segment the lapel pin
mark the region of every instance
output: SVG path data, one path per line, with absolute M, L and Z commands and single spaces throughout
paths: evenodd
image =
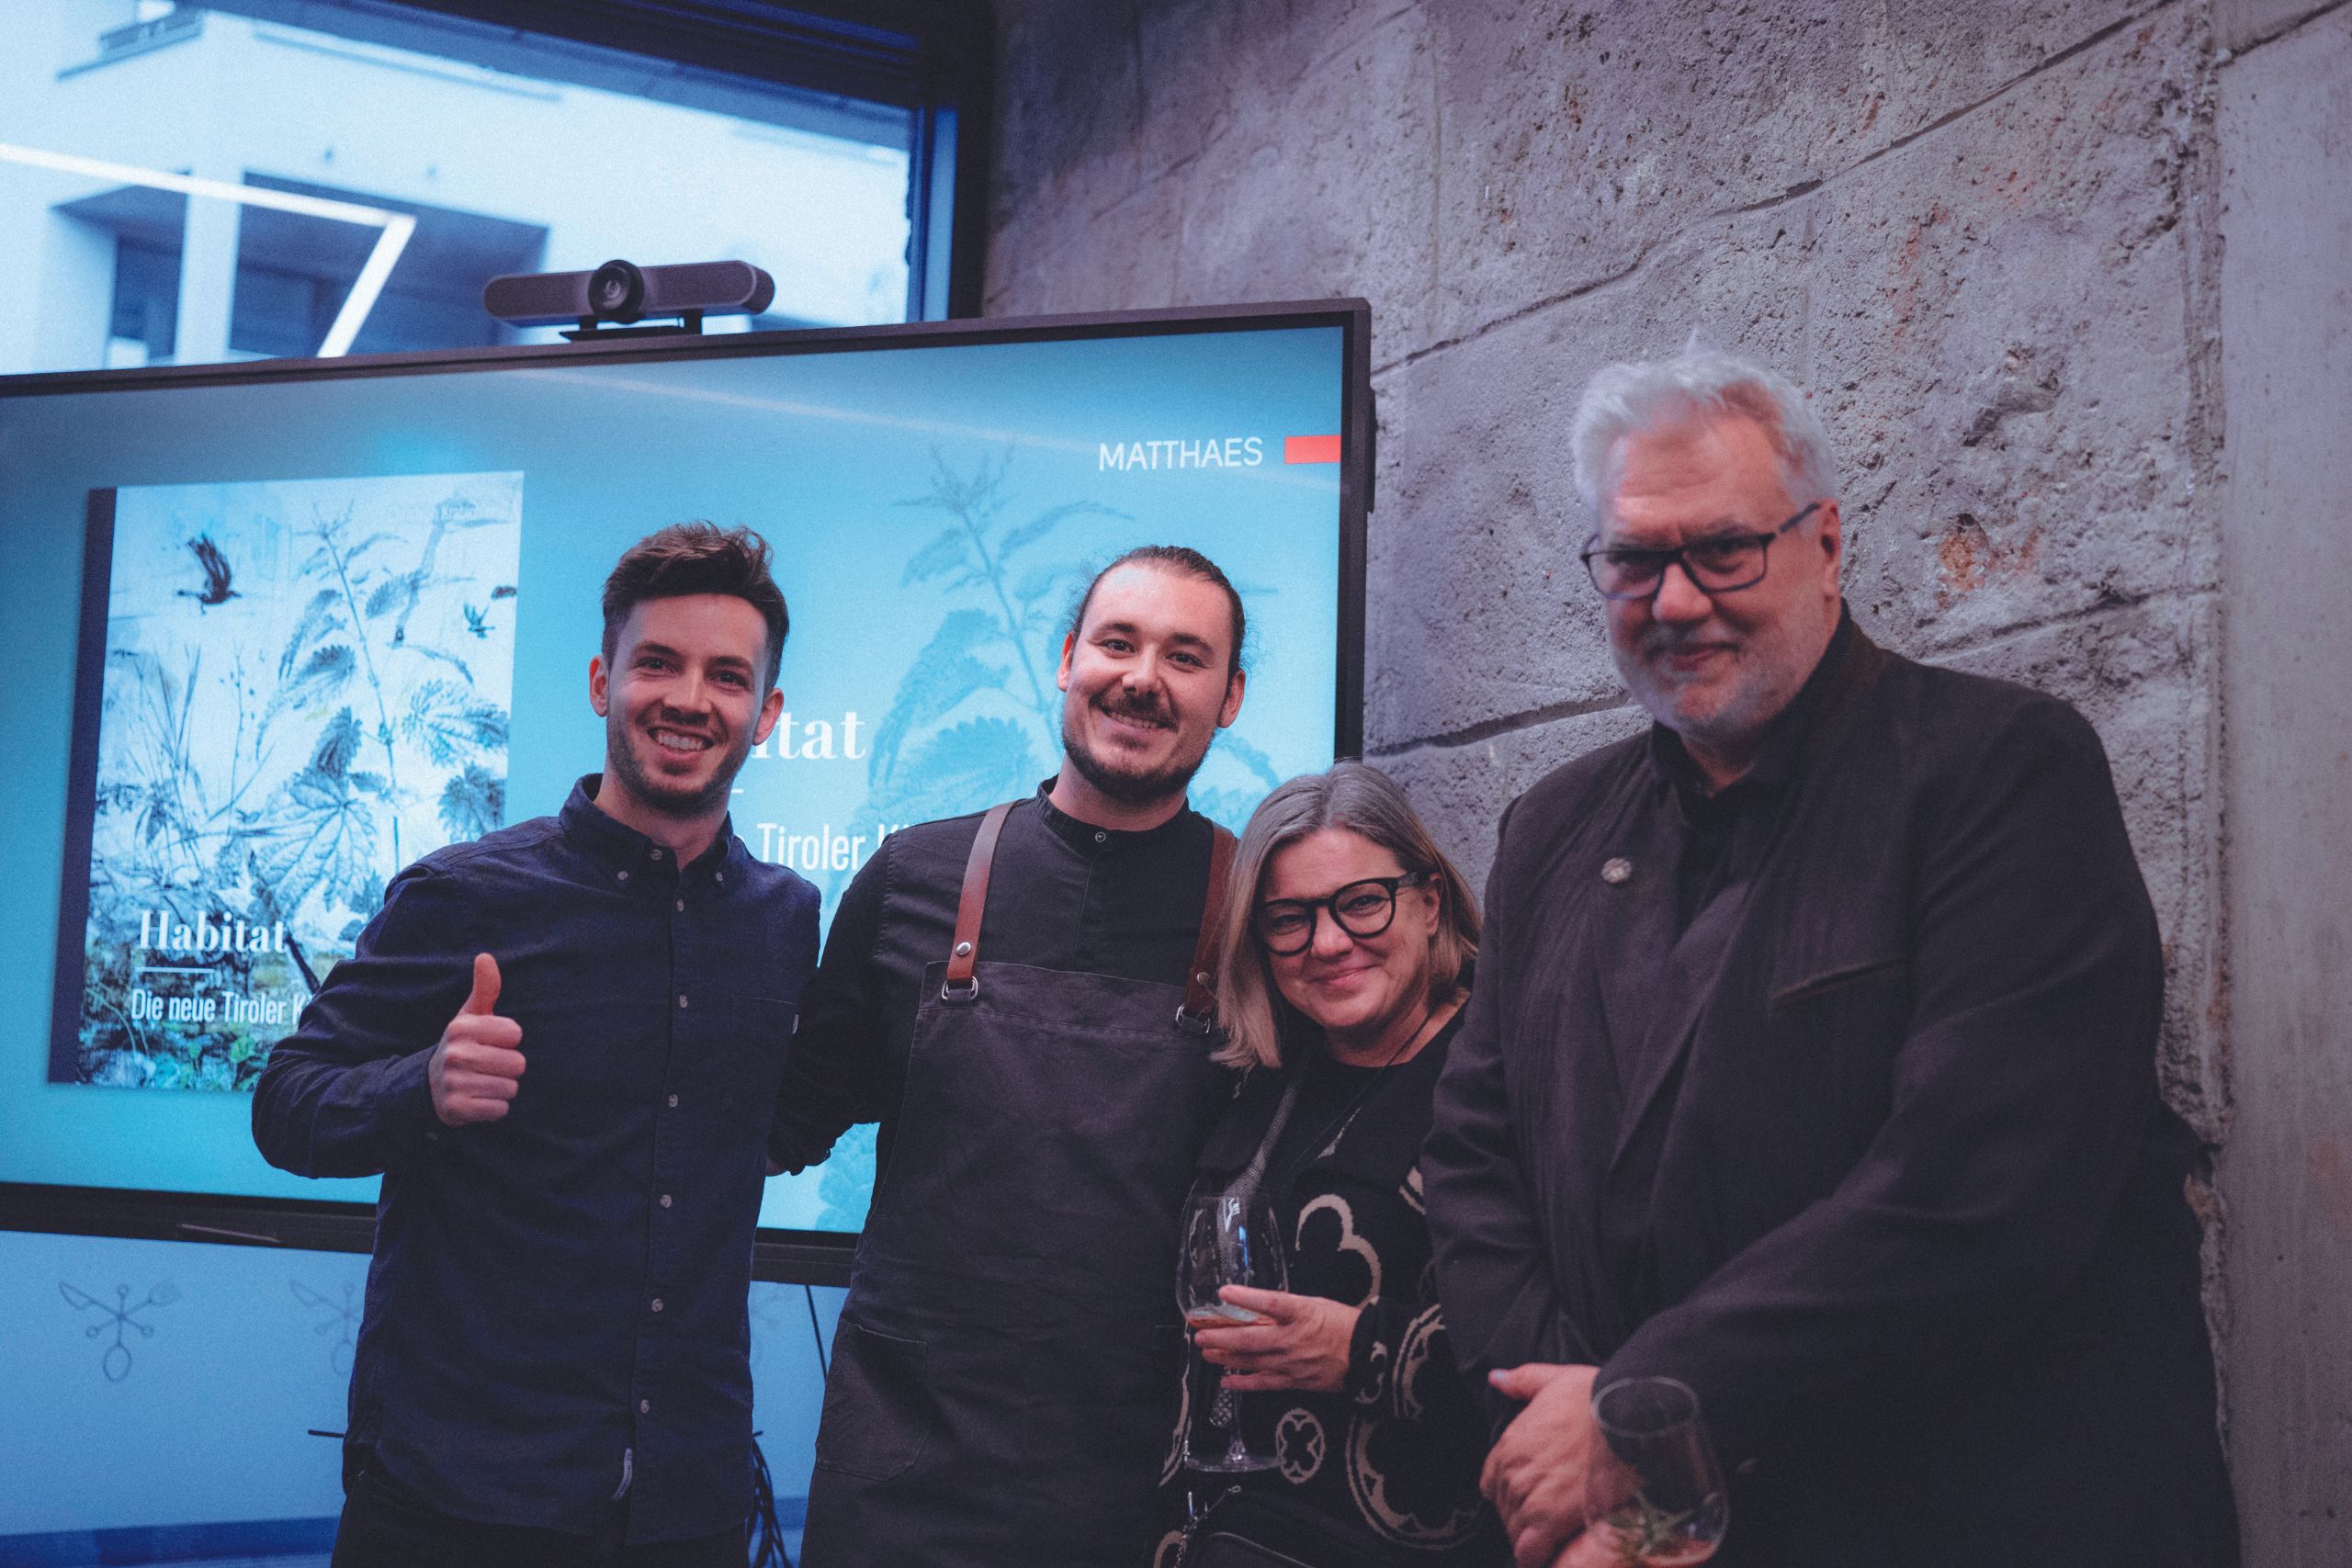
M 1600 871 L 1601 880 L 1611 886 L 1623 885 L 1632 878 L 1634 868 L 1630 860 L 1623 857 L 1612 857 L 1605 862 Z

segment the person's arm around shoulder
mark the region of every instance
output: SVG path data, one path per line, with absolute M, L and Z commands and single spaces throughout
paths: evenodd
M 875 963 L 888 879 L 892 840 L 886 839 L 844 890 L 815 971 L 802 997 L 797 1026 L 786 1050 L 768 1155 L 770 1175 L 799 1171 L 823 1161 L 841 1134 L 858 1122 L 878 1120 L 888 1109 L 882 1101 L 880 1068 L 888 1026 L 881 977 Z M 811 908 L 808 952 L 815 953 L 815 908 Z
M 297 1029 L 277 1043 L 255 1089 L 252 1121 L 256 1145 L 270 1164 L 301 1176 L 359 1177 L 381 1173 L 436 1128 L 499 1119 L 505 1114 L 522 1071 L 519 1025 L 494 1013 L 500 982 L 493 956 L 467 940 L 469 910 L 460 890 L 446 874 L 421 863 L 395 877 L 380 910 L 302 1012 Z

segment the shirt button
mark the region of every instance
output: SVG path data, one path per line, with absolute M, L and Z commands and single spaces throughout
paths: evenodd
M 724 880 L 724 875 L 723 872 L 716 872 L 714 874 L 715 880 L 719 883 L 723 884 Z
M 624 868 L 616 874 L 618 880 L 625 883 L 629 879 L 629 872 Z
M 682 898 L 675 901 L 674 906 L 676 912 L 684 912 L 686 907 L 684 902 Z
M 659 848 L 654 848 L 650 851 L 650 859 L 658 862 L 662 859 L 662 851 Z
M 688 997 L 683 993 L 678 996 L 677 1002 L 678 1007 L 683 1010 L 688 1008 L 689 1004 Z
M 672 1092 L 667 1098 L 667 1107 L 673 1110 L 679 1107 L 679 1096 Z
M 650 1310 L 657 1314 L 663 1310 L 663 1301 L 660 1298 L 653 1298 L 650 1302 Z
M 659 1196 L 659 1205 L 665 1210 L 673 1207 L 673 1195 L 664 1193 Z
M 650 1414 L 650 1404 L 649 1399 L 639 1399 L 639 1409 L 640 1414 Z
M 1094 840 L 1099 844 L 1105 842 L 1107 839 L 1107 833 L 1099 829 L 1094 835 Z

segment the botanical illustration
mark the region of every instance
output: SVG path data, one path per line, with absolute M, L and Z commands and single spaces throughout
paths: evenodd
M 81 1007 L 60 1006 L 51 1078 L 126 1087 L 248 1090 L 320 978 L 346 955 L 396 871 L 429 851 L 494 829 L 503 819 L 521 498 L 520 474 L 475 474 L 133 488 L 116 491 L 95 799 L 74 805 L 91 815 L 87 929 L 63 938 L 84 953 Z
M 899 683 L 887 715 L 872 733 L 863 820 L 898 826 L 968 813 L 1029 795 L 1059 764 L 1062 698 L 1056 682 L 1062 636 L 1076 598 L 1096 569 L 1125 547 L 1148 541 L 1134 517 L 1086 500 L 1034 507 L 1015 504 L 1009 449 L 961 468 L 935 450 L 928 490 L 898 504 L 939 517 L 940 525 L 907 561 L 900 586 L 933 589 L 944 609 Z M 1191 794 L 1193 807 L 1236 830 L 1280 776 L 1265 752 L 1229 729 L 1220 733 Z M 875 1177 L 873 1125 L 845 1134 L 823 1168 L 820 1189 L 824 1227 L 855 1229 L 861 1224 Z M 1269 591 L 1240 583 L 1246 603 Z

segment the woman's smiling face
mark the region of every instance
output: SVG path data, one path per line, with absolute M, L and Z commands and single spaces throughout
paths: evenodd
M 1266 954 L 1275 987 L 1290 1004 L 1323 1029 L 1337 1055 L 1372 1048 L 1399 1030 L 1417 1026 L 1427 1009 L 1441 896 L 1433 881 L 1398 887 L 1387 929 L 1369 936 L 1354 935 L 1340 926 L 1328 908 L 1314 908 L 1310 941 L 1295 954 Z M 1353 884 L 1407 874 L 1394 852 L 1351 829 L 1326 827 L 1285 845 L 1270 856 L 1259 897 L 1261 904 L 1282 899 L 1317 902 Z

